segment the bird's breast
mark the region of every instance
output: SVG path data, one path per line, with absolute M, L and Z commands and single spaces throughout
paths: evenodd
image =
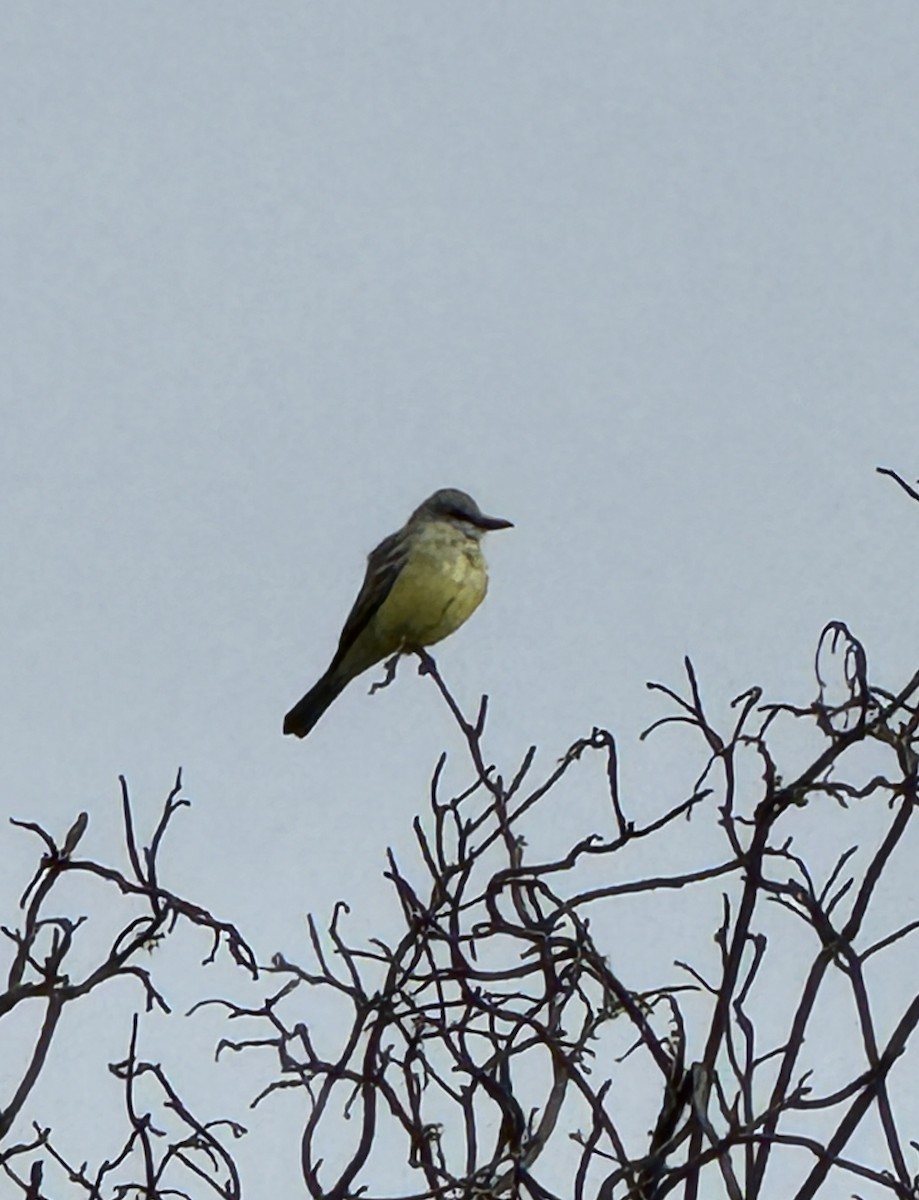
M 462 625 L 481 603 L 487 590 L 487 570 L 478 542 L 447 526 L 433 525 L 415 538 L 403 568 L 375 619 L 378 635 L 395 649 L 404 646 L 428 646 L 449 635 Z

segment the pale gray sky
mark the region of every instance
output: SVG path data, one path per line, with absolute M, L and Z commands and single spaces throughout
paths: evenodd
M 1 591 L 4 811 L 56 827 L 87 807 L 97 854 L 117 845 L 117 773 L 125 772 L 150 823 L 180 763 L 195 804 L 168 859 L 174 885 L 241 924 L 263 952 L 303 945 L 303 915 L 351 899 L 357 928 L 372 929 L 386 844 L 405 851 L 436 755 L 460 744 L 430 685 L 404 668 L 397 686 L 371 699 L 355 684 L 303 744 L 280 736 L 282 714 L 326 666 L 371 548 L 437 486 L 461 486 L 517 528 L 488 538 L 492 590 L 482 610 L 437 656 L 461 703 L 491 694 L 490 752 L 508 773 L 532 741 L 548 763 L 595 723 L 620 736 L 624 776 L 682 794 L 692 779 L 681 753 L 638 746 L 636 733 L 662 710 L 644 680 L 676 681 L 689 652 L 716 707 L 755 682 L 776 698 L 810 699 L 812 648 L 827 619 L 849 620 L 885 683 L 899 686 L 916 665 L 919 628 L 913 584 L 918 509 L 873 470 L 880 463 L 919 474 L 916 385 L 919 374 L 919 9 L 912 3 L 581 3 L 117 4 L 89 0 L 79 5 L 5 4 L 0 52 L 0 250 L 4 587 Z M 1 834 L 17 893 L 33 852 L 22 834 Z

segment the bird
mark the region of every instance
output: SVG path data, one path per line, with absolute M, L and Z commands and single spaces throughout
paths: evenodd
M 369 554 L 364 582 L 341 632 L 338 647 L 329 667 L 314 686 L 285 714 L 283 732 L 303 739 L 351 680 L 390 655 L 420 650 L 438 642 L 457 630 L 479 606 L 486 594 L 489 576 L 480 544 L 486 532 L 513 527 L 511 521 L 485 515 L 469 494 L 453 487 L 438 490 L 418 506 L 401 529 L 387 537 Z

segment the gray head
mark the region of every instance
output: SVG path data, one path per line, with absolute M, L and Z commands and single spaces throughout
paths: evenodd
M 466 493 L 458 489 L 444 488 L 435 492 L 415 510 L 409 521 L 435 519 L 444 520 L 459 525 L 468 533 L 473 536 L 481 537 L 486 531 L 512 527 L 512 522 L 483 514 L 477 503 Z

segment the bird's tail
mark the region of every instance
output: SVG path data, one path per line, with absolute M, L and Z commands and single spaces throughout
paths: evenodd
M 283 734 L 291 734 L 299 738 L 305 737 L 313 728 L 323 714 L 344 688 L 349 679 L 329 670 L 297 703 L 284 717 Z

